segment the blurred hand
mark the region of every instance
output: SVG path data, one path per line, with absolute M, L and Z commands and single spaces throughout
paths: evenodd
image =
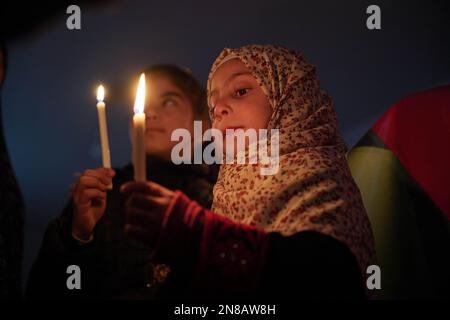
M 72 234 L 81 239 L 89 239 L 96 225 L 105 212 L 106 204 L 106 193 L 108 185 L 112 183 L 112 178 L 115 174 L 114 169 L 101 168 L 85 170 L 76 183 L 72 192 L 72 197 L 74 204 L 74 213 L 72 227 Z
M 120 191 L 126 196 L 125 207 L 126 220 L 125 225 L 125 234 L 131 243 L 146 247 L 155 245 L 162 223 L 164 214 L 173 198 L 174 192 L 156 183 L 150 181 L 144 182 L 139 182 L 131 181 L 121 186 Z

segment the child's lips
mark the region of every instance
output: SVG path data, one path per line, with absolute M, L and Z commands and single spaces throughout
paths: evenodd
M 147 127 L 146 130 L 146 132 L 150 133 L 155 132 L 164 132 L 164 129 L 160 128 L 151 127 Z

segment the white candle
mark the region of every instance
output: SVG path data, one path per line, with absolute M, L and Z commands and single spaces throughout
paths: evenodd
M 144 111 L 145 99 L 145 75 L 146 74 L 142 73 L 139 81 L 134 108 L 133 125 L 132 154 L 132 158 L 134 170 L 134 177 L 135 181 L 146 181 L 146 163 L 145 140 L 145 115 Z
M 100 138 L 102 154 L 103 168 L 111 168 L 110 150 L 109 145 L 106 116 L 104 98 L 104 89 L 102 85 L 99 85 L 97 92 L 97 98 L 98 102 L 97 105 L 99 125 Z M 108 189 L 112 189 L 112 184 L 108 185 Z

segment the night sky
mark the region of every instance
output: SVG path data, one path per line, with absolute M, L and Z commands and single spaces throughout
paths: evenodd
M 107 114 L 113 167 L 119 167 L 129 163 L 131 147 L 128 128 L 139 72 L 148 65 L 159 63 L 174 63 L 189 68 L 205 84 L 212 63 L 223 47 L 236 47 L 248 44 L 280 44 L 303 52 L 308 61 L 316 65 L 322 88 L 333 97 L 342 133 L 350 148 L 392 104 L 411 93 L 450 82 L 450 13 L 448 1 L 324 1 L 194 1 L 190 3 L 178 1 L 143 1 L 117 1 L 104 5 L 81 5 L 81 30 L 69 31 L 66 26 L 67 13 L 63 10 L 33 33 L 8 43 L 9 64 L 5 85 L 2 91 L 4 129 L 11 159 L 25 199 L 26 213 L 24 272 L 25 278 L 37 253 L 46 225 L 60 213 L 69 196 L 70 185 L 75 181 L 74 173 L 101 166 L 96 105 L 96 86 L 102 82 L 106 88 Z M 381 30 L 367 30 L 366 25 L 366 7 L 374 3 L 381 7 Z

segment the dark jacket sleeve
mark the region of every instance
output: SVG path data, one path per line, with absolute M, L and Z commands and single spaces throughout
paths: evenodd
M 261 229 L 243 224 L 236 223 L 229 219 L 203 208 L 177 190 L 175 198 L 166 212 L 158 241 L 153 252 L 153 256 L 179 270 L 184 270 L 186 279 L 192 279 L 186 283 L 192 296 L 204 298 L 212 297 L 217 298 L 272 297 L 280 299 L 317 298 L 364 298 L 363 282 L 356 260 L 346 245 L 331 237 L 315 232 L 301 232 L 289 237 L 273 232 L 266 233 Z
M 96 240 L 94 230 L 94 240 L 88 244 L 80 245 L 71 235 L 71 230 L 73 213 L 73 204 L 70 200 L 61 215 L 50 223 L 46 230 L 38 256 L 33 265 L 28 278 L 26 290 L 26 298 L 32 299 L 51 298 L 88 298 L 98 296 L 102 281 L 102 277 L 107 271 L 107 264 Z M 74 272 L 68 272 L 68 266 L 75 265 L 79 267 L 81 272 L 81 289 L 68 289 L 67 280 Z

